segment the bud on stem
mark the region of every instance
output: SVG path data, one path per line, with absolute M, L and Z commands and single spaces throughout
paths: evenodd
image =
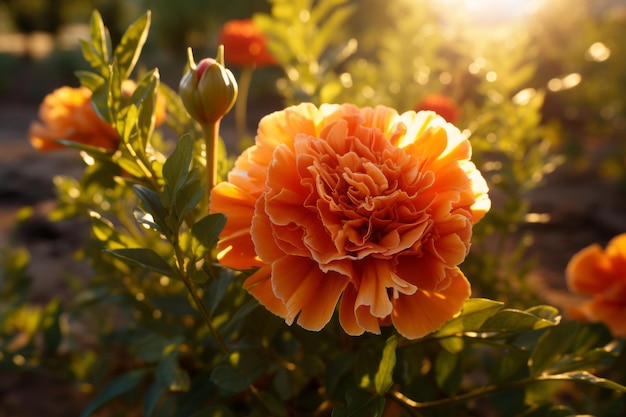
M 216 181 L 217 171 L 217 150 L 219 131 L 219 124 L 224 115 L 228 113 L 235 103 L 238 92 L 237 82 L 231 71 L 224 67 L 224 57 L 223 46 L 219 46 L 216 59 L 208 58 L 203 59 L 196 66 L 191 48 L 188 48 L 188 68 L 180 81 L 179 94 L 184 105 L 191 117 L 200 123 L 204 133 L 206 146 L 207 198 Z

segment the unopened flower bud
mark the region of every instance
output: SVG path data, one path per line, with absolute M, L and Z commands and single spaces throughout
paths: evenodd
M 231 71 L 225 68 L 223 64 L 223 47 L 219 48 L 217 59 L 205 58 L 196 65 L 194 61 L 191 49 L 188 49 L 188 69 L 181 80 L 179 87 L 179 94 L 185 107 L 191 116 L 202 124 L 212 124 L 220 120 L 233 106 L 237 98 L 238 88 L 236 81 Z

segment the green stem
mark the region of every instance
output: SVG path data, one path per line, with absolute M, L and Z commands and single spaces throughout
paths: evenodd
M 184 262 L 184 256 L 181 251 L 177 241 L 173 242 L 178 263 L 178 267 L 182 280 L 193 300 L 196 307 L 200 312 L 209 329 L 217 343 L 225 354 L 230 351 L 219 334 L 217 330 L 213 325 L 211 315 L 206 306 L 199 296 L 197 287 L 187 272 Z
M 217 179 L 217 165 L 218 143 L 220 120 L 219 120 L 212 124 L 202 126 L 205 139 L 206 169 L 206 190 L 207 210 L 209 206 L 210 196 L 211 189 L 215 186 Z
M 254 68 L 250 66 L 246 66 L 241 70 L 240 79 L 238 84 L 239 90 L 238 94 L 239 98 L 235 104 L 235 121 L 238 138 L 241 141 L 247 134 L 247 102 L 251 80 Z
M 461 402 L 466 402 L 472 399 L 488 395 L 494 394 L 498 392 L 514 389 L 523 387 L 523 386 L 538 382 L 555 381 L 559 379 L 555 378 L 545 377 L 540 377 L 534 378 L 526 378 L 506 384 L 497 385 L 493 385 L 467 392 L 463 394 L 450 396 L 442 399 L 422 402 L 414 401 L 398 391 L 392 390 L 387 392 L 386 397 L 387 397 L 403 406 L 403 408 L 413 416 L 417 417 L 423 415 L 417 410 L 439 407 Z M 568 380 L 566 377 L 562 380 Z

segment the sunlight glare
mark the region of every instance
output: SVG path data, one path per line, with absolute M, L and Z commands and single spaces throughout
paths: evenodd
M 448 0 L 449 3 L 461 4 L 467 11 L 469 16 L 474 22 L 482 24 L 504 23 L 509 21 L 520 20 L 529 15 L 537 12 L 540 0 L 527 0 L 523 1 L 515 0 Z

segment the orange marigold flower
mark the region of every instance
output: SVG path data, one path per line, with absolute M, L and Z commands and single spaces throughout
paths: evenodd
M 30 127 L 29 134 L 31 145 L 39 150 L 44 151 L 63 148 L 64 146 L 54 140 L 62 139 L 111 150 L 116 149 L 119 141 L 119 137 L 115 129 L 100 118 L 95 111 L 91 103 L 92 92 L 85 87 L 74 88 L 65 86 L 55 90 L 46 96 L 39 108 L 39 117 L 41 121 L 33 122 Z
M 416 112 L 426 110 L 430 110 L 435 112 L 444 118 L 447 122 L 453 123 L 459 118 L 459 110 L 455 103 L 447 96 L 439 94 L 428 94 L 414 109 Z
M 473 223 L 479 220 L 490 207 L 486 182 L 470 160 L 471 152 L 469 141 L 453 126 L 432 112 L 408 112 L 400 115 L 393 109 L 381 106 L 361 109 L 349 104 L 316 106 L 306 103 L 268 115 L 260 122 L 255 144 L 239 157 L 226 182 L 217 185 L 211 193 L 211 211 L 227 213 L 228 220 L 219 245 L 219 259 L 224 265 L 241 269 L 256 267 L 260 268 L 244 282 L 244 287 L 270 311 L 309 330 L 320 330 L 330 320 L 338 303 L 340 323 L 348 334 L 379 333 L 381 325 L 393 324 L 406 338 L 418 338 L 435 330 L 458 313 L 470 293 L 470 285 L 458 266 L 468 254 Z
M 221 29 L 218 40 L 218 45 L 224 45 L 224 57 L 227 64 L 235 66 L 252 66 L 261 67 L 276 64 L 276 60 L 266 47 L 266 40 L 265 36 L 258 28 L 251 19 L 245 19 L 243 20 L 232 20 L 227 22 Z
M 39 121 L 32 122 L 29 129 L 29 138 L 33 147 L 41 151 L 45 151 L 64 148 L 61 144 L 55 141 L 60 139 L 111 150 L 116 150 L 119 142 L 119 136 L 114 128 L 99 117 L 91 102 L 92 93 L 87 87 L 74 87 L 65 86 L 55 90 L 45 97 L 39 108 Z M 158 96 L 155 113 L 156 125 L 160 125 L 166 117 L 166 111 L 165 98 Z M 127 97 L 131 96 L 137 86 L 132 80 L 125 80 L 122 85 L 122 90 Z
M 572 308 L 569 312 L 573 317 L 586 321 L 599 322 L 605 323 L 616 337 L 626 337 L 626 232 L 611 239 L 604 251 L 599 244 L 593 244 L 583 249 L 572 257 L 566 268 L 567 283 L 572 292 L 591 296 L 593 297 L 581 305 Z

